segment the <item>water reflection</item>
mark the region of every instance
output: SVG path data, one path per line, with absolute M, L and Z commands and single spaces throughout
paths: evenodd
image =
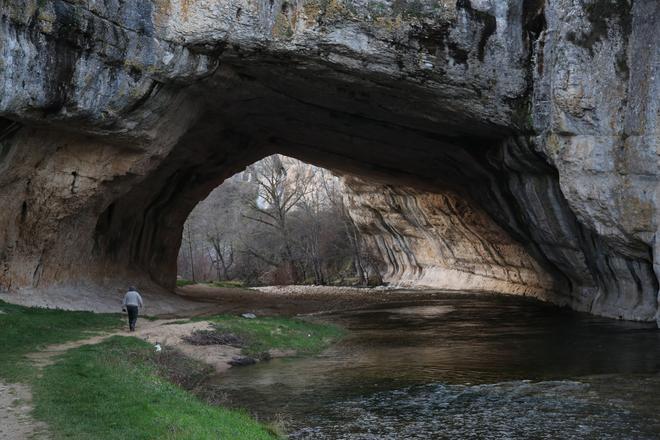
M 653 438 L 655 416 L 641 416 L 644 407 L 635 403 L 649 386 L 660 392 L 653 375 L 660 370 L 660 334 L 655 325 L 609 320 L 572 312 L 522 298 L 497 296 L 438 293 L 428 300 L 384 305 L 335 314 L 326 317 L 347 327 L 351 333 L 345 340 L 316 358 L 282 359 L 232 371 L 213 379 L 210 384 L 228 394 L 233 405 L 243 407 L 266 419 L 282 413 L 291 418 L 292 438 L 473 438 L 483 438 L 482 428 L 494 433 L 490 438 L 627 438 L 607 436 L 617 432 L 611 425 L 626 427 L 627 433 L 639 428 L 638 438 Z M 607 382 L 584 377 L 609 374 Z M 627 390 L 629 398 L 621 400 L 622 390 Z M 608 397 L 616 383 L 620 390 Z M 562 430 L 567 435 L 558 437 L 556 430 Z

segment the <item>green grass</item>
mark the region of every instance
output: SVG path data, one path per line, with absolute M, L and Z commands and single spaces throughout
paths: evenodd
M 10 381 L 26 380 L 33 371 L 27 359 L 25 359 L 25 354 L 36 351 L 43 346 L 89 337 L 92 333 L 114 329 L 122 325 L 121 315 L 111 314 L 97 314 L 90 312 L 75 312 L 59 310 L 17 306 L 0 301 L 0 311 L 5 312 L 0 315 L 0 377 Z
M 223 281 L 210 281 L 202 284 L 212 287 L 225 288 L 246 288 L 245 284 L 239 280 L 225 280 Z M 184 279 L 177 279 L 176 283 L 177 287 L 182 287 L 199 284 L 199 283 L 190 280 Z
M 242 281 L 238 280 L 227 280 L 223 281 L 215 281 L 207 283 L 209 286 L 223 288 L 243 288 L 246 286 L 245 285 Z
M 190 280 L 184 279 L 177 279 L 176 282 L 177 287 L 183 287 L 185 286 L 197 284 L 196 282 Z
M 248 343 L 242 350 L 249 355 L 256 355 L 272 349 L 293 350 L 300 354 L 313 354 L 318 353 L 343 336 L 344 330 L 334 324 L 311 322 L 295 318 L 273 317 L 259 317 L 255 319 L 246 319 L 239 316 L 227 315 L 218 315 L 207 319 L 215 323 L 219 331 L 235 333 Z
M 159 360 L 151 345 L 134 338 L 116 336 L 96 345 L 79 347 L 64 354 L 59 362 L 44 369 L 43 377 L 37 381 L 34 387 L 35 415 L 48 423 L 55 439 L 186 439 L 271 439 L 275 438 L 264 426 L 253 420 L 245 413 L 207 405 L 192 395 L 166 380 L 159 373 Z
M 208 367 L 169 349 L 157 354 L 151 345 L 135 338 L 115 336 L 99 344 L 68 350 L 52 365 L 45 367 L 39 377 L 24 355 L 49 345 L 87 337 L 96 332 L 113 330 L 124 324 L 120 315 L 21 307 L 0 302 L 0 362 L 0 378 L 7 381 L 19 381 L 31 384 L 35 408 L 35 417 L 47 423 L 54 439 L 113 439 L 120 438 L 145 439 L 277 439 L 276 431 L 251 419 L 247 414 L 206 404 L 184 389 L 193 389 L 208 373 Z M 246 354 L 259 354 L 272 348 L 284 350 L 290 349 L 302 354 L 317 353 L 342 336 L 344 330 L 331 324 L 309 322 L 294 318 L 264 317 L 251 320 L 236 316 L 222 315 L 210 318 L 220 330 L 236 333 L 247 341 Z

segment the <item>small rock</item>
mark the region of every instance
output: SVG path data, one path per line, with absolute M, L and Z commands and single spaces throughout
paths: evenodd
M 160 344 L 155 344 L 154 347 L 156 352 L 161 352 L 162 350 L 162 348 Z
M 255 364 L 257 363 L 257 360 L 251 357 L 245 356 L 242 356 L 238 357 L 233 357 L 228 363 L 233 366 L 245 366 Z
M 244 313 L 241 315 L 243 318 L 250 319 L 255 319 L 256 317 L 256 315 L 252 313 Z

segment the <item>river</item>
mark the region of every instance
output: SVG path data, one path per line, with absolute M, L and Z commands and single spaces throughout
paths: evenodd
M 318 356 L 273 360 L 212 377 L 207 385 L 221 394 L 226 405 L 244 408 L 262 420 L 283 419 L 291 439 L 643 439 L 660 439 L 660 333 L 654 324 L 618 321 L 582 314 L 524 298 L 510 296 L 436 292 L 416 301 L 371 305 L 364 309 L 330 313 L 322 317 L 345 326 L 349 332 L 345 339 Z

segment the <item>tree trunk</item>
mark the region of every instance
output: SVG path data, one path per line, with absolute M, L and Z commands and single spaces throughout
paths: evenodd
M 195 269 L 194 266 L 194 257 L 193 253 L 192 236 L 190 230 L 188 230 L 188 242 L 189 252 L 190 262 L 191 274 L 193 283 L 196 283 Z

